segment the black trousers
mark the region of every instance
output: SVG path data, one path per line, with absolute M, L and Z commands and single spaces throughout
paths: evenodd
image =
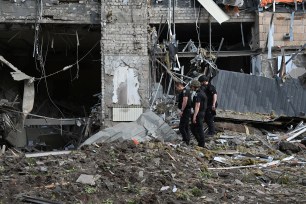
M 215 133 L 214 118 L 216 114 L 216 112 L 209 108 L 208 107 L 205 113 L 205 121 L 208 127 L 208 133 L 206 134 L 210 135 L 214 135 Z
M 203 125 L 205 113 L 203 110 L 203 112 L 199 112 L 196 119 L 196 123 L 193 123 L 192 118 L 193 120 L 193 115 L 191 115 L 191 126 L 190 126 L 192 134 L 194 135 L 198 143 L 198 146 L 203 147 L 204 147 L 205 143 L 205 139 Z
M 182 136 L 183 140 L 184 141 L 185 141 L 188 145 L 190 140 L 189 125 L 189 121 L 191 113 L 191 109 L 185 108 L 182 115 L 180 119 L 179 128 L 179 130 Z

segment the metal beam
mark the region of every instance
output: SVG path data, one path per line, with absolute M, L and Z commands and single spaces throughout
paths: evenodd
M 76 125 L 78 120 L 82 120 L 82 118 L 67 118 L 65 119 L 26 119 L 25 121 L 25 125 L 42 125 L 46 126 L 51 125 Z
M 223 57 L 229 57 L 244 56 L 248 56 L 257 55 L 261 53 L 254 51 L 219 51 L 218 56 L 218 58 Z M 197 54 L 198 53 L 186 52 L 178 52 L 178 57 L 185 58 L 194 58 Z M 157 53 L 156 56 L 158 57 L 162 57 L 166 54 L 164 53 Z M 217 51 L 211 51 L 212 55 L 216 55 L 217 53 Z

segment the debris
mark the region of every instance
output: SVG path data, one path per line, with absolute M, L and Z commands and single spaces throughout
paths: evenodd
M 292 143 L 283 141 L 279 143 L 279 150 L 281 150 L 281 151 L 289 154 L 296 153 L 301 151 L 300 147 Z
M 202 152 L 199 152 L 198 155 L 201 159 L 202 158 L 205 156 Z
M 138 145 L 139 143 L 139 141 L 137 139 L 133 138 L 132 139 L 135 145 Z
M 73 151 L 54 151 L 50 152 L 45 152 L 33 153 L 29 153 L 25 154 L 25 157 L 28 158 L 39 157 L 43 157 L 53 155 L 53 156 L 58 155 L 69 154 Z
M 230 19 L 230 18 L 227 14 L 222 11 L 214 1 L 210 0 L 211 1 L 198 0 L 198 1 L 218 22 L 220 24 Z
M 172 156 L 171 155 L 168 151 L 167 153 L 170 157 L 172 160 L 176 161 L 176 159 Z
M 235 182 L 234 180 L 235 184 L 243 186 L 244 185 L 240 180 L 236 179 L 235 178 Z
M 3 145 L 1 149 L 1 154 L 4 155 L 6 150 L 6 145 Z
M 47 172 L 48 170 L 48 168 L 44 166 L 42 166 L 38 169 L 42 172 Z
M 163 141 L 169 141 L 177 139 L 177 135 L 173 129 L 161 118 L 151 111 L 147 111 L 140 116 L 135 122 L 125 123 L 121 123 L 110 128 L 107 128 L 97 133 L 86 140 L 80 147 L 94 143 L 106 142 L 110 142 L 117 141 L 121 142 L 127 140 L 131 140 L 135 139 L 139 142 L 147 141 L 153 139 L 159 139 Z
M 23 195 L 23 201 L 34 203 L 41 204 L 61 204 L 61 202 L 58 202 L 45 199 L 33 197 L 31 196 Z
M 222 157 L 214 157 L 214 161 L 217 161 L 224 164 L 230 165 L 230 161 L 229 163 L 228 160 L 226 158 Z
M 302 126 L 304 127 L 298 128 L 298 129 L 293 131 L 290 133 L 288 134 L 291 135 L 292 133 L 292 136 L 291 136 L 285 140 L 287 141 L 291 141 L 293 139 L 306 132 L 306 126 Z
M 160 191 L 164 191 L 170 189 L 170 186 L 165 186 L 161 187 Z
M 95 181 L 96 181 L 102 176 L 98 175 L 93 175 L 81 174 L 76 181 L 76 182 L 84 184 L 94 185 L 96 184 Z
M 224 151 L 220 151 L 216 152 L 217 154 L 222 155 L 230 155 L 239 154 L 239 151 L 235 150 L 226 150 Z
M 4 58 L 4 57 L 0 55 L 0 61 L 2 62 L 15 71 L 16 72 L 11 72 L 11 74 L 14 79 L 14 80 L 19 81 L 24 80 L 28 80 L 30 81 L 27 81 L 32 83 L 34 79 L 34 77 L 29 76 L 22 72 L 17 68 L 5 59 Z
M 289 161 L 293 159 L 294 157 L 295 156 L 291 156 L 287 157 L 281 160 L 284 161 Z
M 267 135 L 267 140 L 269 140 L 274 141 L 279 140 L 279 135 L 275 134 L 269 133 Z
M 174 193 L 178 191 L 176 190 L 178 190 L 176 186 L 174 184 L 172 191 Z

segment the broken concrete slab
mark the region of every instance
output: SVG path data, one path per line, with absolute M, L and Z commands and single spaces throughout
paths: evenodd
M 154 113 L 150 111 L 148 111 L 140 116 L 137 121 L 137 123 L 143 126 L 148 132 L 147 134 L 155 138 L 161 138 L 165 141 L 172 141 L 175 139 L 177 139 L 177 135 L 175 131 L 162 119 L 157 115 Z
M 140 142 L 147 141 L 153 139 L 159 139 L 165 141 L 171 141 L 177 139 L 178 137 L 175 131 L 161 118 L 151 111 L 147 111 L 140 116 L 135 122 L 125 123 L 121 123 L 112 127 L 103 130 L 93 135 L 84 142 L 79 146 L 87 145 L 95 143 L 112 142 L 117 141 L 121 142 L 127 140 L 136 140 Z
M 81 174 L 78 178 L 76 182 L 84 184 L 95 185 L 95 181 L 96 181 L 102 176 L 98 175 L 93 175 Z

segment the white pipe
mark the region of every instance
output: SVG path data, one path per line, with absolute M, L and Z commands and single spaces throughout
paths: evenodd
M 306 128 L 306 126 L 302 126 L 302 127 L 295 129 L 288 133 L 287 132 L 288 136 L 290 134 L 292 134 L 305 128 Z
M 289 141 L 302 134 L 305 132 L 306 132 L 306 127 L 303 127 L 305 128 L 300 131 L 296 133 L 290 137 L 285 140 L 288 141 Z

